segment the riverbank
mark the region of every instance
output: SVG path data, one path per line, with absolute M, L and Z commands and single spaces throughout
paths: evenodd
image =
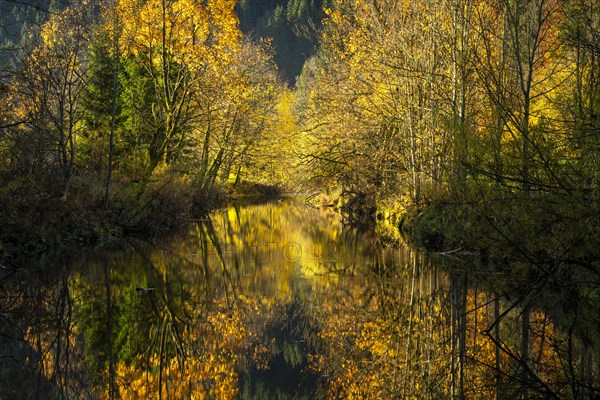
M 461 251 L 478 252 L 485 259 L 501 264 L 503 260 L 518 261 L 537 265 L 554 264 L 571 264 L 583 266 L 591 272 L 599 274 L 600 250 L 597 239 L 600 235 L 600 202 L 590 194 L 581 192 L 536 195 L 528 194 L 513 194 L 464 199 L 460 201 L 441 202 L 405 215 L 402 220 L 401 227 L 405 235 L 419 247 L 431 252 L 454 252 Z
M 500 197 L 471 198 L 467 201 L 438 203 L 415 212 L 406 214 L 401 225 L 403 233 L 409 242 L 427 252 L 431 257 L 454 273 L 479 273 L 486 288 L 500 294 L 525 308 L 534 299 L 563 330 L 596 348 L 600 345 L 600 336 L 597 328 L 600 324 L 600 293 L 598 283 L 600 279 L 600 202 L 590 193 L 580 192 L 536 195 L 528 194 L 513 194 Z M 565 319 L 570 313 L 586 321 L 581 323 Z
M 564 313 L 570 308 L 581 310 L 582 315 L 600 315 L 596 304 L 600 304 L 600 293 L 597 283 L 600 279 L 600 201 L 594 193 L 583 191 L 544 193 L 490 191 L 484 195 L 478 193 L 452 198 L 448 196 L 442 200 L 424 205 L 404 208 L 393 204 L 378 204 L 374 211 L 372 203 L 362 200 L 367 206 L 358 212 L 347 204 L 358 205 L 358 201 L 353 202 L 346 199 L 328 202 L 340 213 L 353 213 L 344 217 L 348 221 L 374 225 L 381 244 L 404 241 L 425 252 L 453 274 L 481 273 L 489 289 L 498 293 L 507 293 L 522 302 L 527 298 L 545 293 L 545 307 L 549 312 Z M 600 336 L 594 334 L 592 340 L 600 346 Z M 600 324 L 600 319 L 593 317 L 592 324 Z M 581 331 L 579 337 L 590 336 Z
M 136 199 L 133 185 L 117 185 L 109 201 L 105 200 L 101 189 L 90 180 L 80 179 L 71 186 L 67 196 L 40 189 L 39 183 L 17 182 L 0 190 L 0 202 L 3 206 L 3 212 L 0 216 L 0 261 L 5 260 L 34 258 L 50 252 L 69 252 L 106 245 L 127 237 L 157 237 L 174 230 L 192 219 L 200 218 L 231 200 L 239 199 L 256 200 L 281 196 L 281 187 L 241 181 L 236 187 L 215 184 L 209 191 L 200 191 L 193 184 L 182 179 L 163 178 L 151 184 L 143 195 Z

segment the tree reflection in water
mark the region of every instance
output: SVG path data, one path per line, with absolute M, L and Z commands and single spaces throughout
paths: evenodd
M 578 304 L 572 313 L 567 307 L 547 307 L 569 297 L 550 288 L 547 281 L 531 274 L 519 282 L 463 258 L 438 257 L 433 264 L 421 253 L 404 245 L 385 247 L 373 232 L 360 232 L 341 224 L 337 216 L 290 202 L 229 208 L 191 226 L 179 236 L 157 243 L 131 242 L 123 250 L 92 254 L 72 263 L 59 262 L 16 272 L 1 281 L 0 370 L 0 397 L 26 399 L 65 398 L 175 399 L 226 398 L 256 399 L 343 398 L 491 399 L 538 398 L 591 399 L 599 395 L 599 358 L 594 334 L 585 334 L 595 322 L 583 317 L 596 312 L 592 305 Z

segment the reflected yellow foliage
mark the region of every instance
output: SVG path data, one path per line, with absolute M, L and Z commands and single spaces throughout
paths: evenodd
M 348 399 L 376 399 L 385 398 L 428 399 L 451 398 L 459 395 L 468 398 L 494 399 L 502 383 L 497 381 L 496 364 L 502 369 L 501 379 L 516 373 L 519 363 L 511 354 L 517 354 L 520 345 L 518 333 L 513 333 L 516 343 L 510 344 L 503 341 L 498 346 L 491 336 L 486 333 L 495 319 L 489 295 L 470 288 L 465 296 L 466 302 L 464 311 L 456 310 L 446 282 L 440 282 L 438 287 L 425 288 L 432 275 L 428 272 L 411 283 L 395 282 L 396 294 L 385 295 L 378 304 L 360 302 L 365 287 L 353 287 L 346 298 L 328 298 L 318 314 L 322 329 L 320 333 L 324 351 L 312 357 L 312 367 L 328 378 L 325 398 Z M 533 357 L 531 364 L 540 378 L 548 382 L 559 382 L 564 378 L 559 355 L 550 343 L 556 341 L 553 328 L 542 312 L 531 313 L 531 330 L 533 339 L 530 344 Z M 457 321 L 447 321 L 451 313 L 457 313 Z M 565 389 L 552 385 L 557 394 Z M 505 324 L 508 329 L 515 326 L 512 321 Z M 497 350 L 501 351 L 501 359 L 496 360 Z M 511 390 L 503 387 L 505 394 Z
M 120 398 L 125 399 L 163 398 L 176 399 L 235 399 L 239 392 L 239 375 L 248 363 L 265 366 L 268 351 L 254 331 L 255 314 L 268 313 L 268 308 L 242 295 L 235 299 L 233 307 L 226 298 L 215 298 L 208 313 L 197 326 L 189 327 L 186 333 L 185 356 L 170 355 L 166 349 L 164 354 L 139 355 L 133 363 L 129 364 L 121 362 L 116 366 L 115 379 L 118 384 Z M 109 390 L 107 386 L 104 392 L 100 394 L 100 398 L 109 398 Z
M 448 274 L 431 264 L 423 254 L 405 247 L 384 248 L 368 235 L 345 230 L 329 213 L 280 202 L 259 206 L 231 207 L 214 214 L 210 220 L 194 224 L 184 235 L 158 248 L 137 249 L 110 259 L 114 267 L 108 270 L 108 258 L 95 269 L 93 263 L 85 262 L 83 270 L 50 293 L 52 300 L 44 304 L 48 316 L 56 309 L 63 310 L 60 318 L 44 330 L 28 329 L 24 341 L 39 351 L 39 359 L 28 359 L 45 379 L 63 388 L 93 365 L 99 369 L 94 393 L 98 398 L 147 399 L 230 399 L 253 395 L 253 384 L 278 385 L 294 393 L 301 389 L 318 399 L 433 399 L 466 398 L 493 399 L 497 396 L 530 398 L 547 394 L 568 398 L 572 389 L 562 383 L 584 368 L 583 361 L 569 359 L 571 351 L 580 351 L 546 314 L 532 306 L 521 306 L 486 292 L 462 275 Z M 310 275 L 305 268 L 324 268 L 323 259 L 334 260 L 339 265 L 353 260 L 359 265 L 322 276 Z M 298 259 L 283 251 L 289 242 L 314 247 L 314 255 L 302 253 Z M 297 385 L 290 389 L 272 380 L 294 375 Z M 106 331 L 111 323 L 115 332 L 108 347 Z M 76 318 L 71 319 L 66 306 L 72 300 Z

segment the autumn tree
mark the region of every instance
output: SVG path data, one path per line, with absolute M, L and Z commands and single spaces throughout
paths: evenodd
M 147 159 L 138 190 L 138 195 L 142 193 L 156 166 L 172 164 L 186 144 L 189 133 L 206 111 L 195 105 L 192 98 L 195 91 L 202 90 L 202 85 L 220 75 L 220 68 L 226 68 L 239 45 L 240 34 L 236 27 L 237 20 L 233 11 L 233 2 L 221 1 L 210 2 L 206 5 L 195 1 L 177 1 L 166 0 L 145 2 L 127 1 L 118 4 L 123 24 L 123 30 L 121 47 L 124 56 L 132 59 L 141 66 L 140 76 L 133 79 L 145 79 L 153 92 L 149 98 L 132 100 L 145 105 L 149 119 L 145 121 L 144 132 L 135 132 L 136 135 L 143 135 L 147 137 L 144 145 Z
M 39 144 L 37 151 L 40 156 L 38 165 L 32 166 L 40 172 L 45 168 L 60 170 L 61 182 L 58 186 L 59 192 L 66 195 L 73 172 L 76 156 L 76 142 L 83 111 L 80 103 L 85 83 L 87 64 L 85 57 L 88 37 L 89 16 L 86 11 L 89 4 L 83 3 L 53 15 L 40 29 L 40 41 L 31 53 L 23 55 L 13 85 L 11 103 L 19 106 L 15 112 L 28 122 L 21 128 L 26 130 L 26 134 Z
M 339 179 L 347 190 L 367 192 L 372 199 L 390 197 L 406 205 L 422 202 L 423 192 L 440 186 L 443 175 L 442 163 L 449 150 L 445 138 L 446 132 L 440 128 L 443 122 L 441 90 L 449 61 L 443 54 L 440 35 L 443 10 L 438 4 L 409 2 L 404 3 L 340 1 L 333 4 L 325 21 L 320 53 L 316 64 L 307 64 L 306 73 L 314 76 L 313 84 L 307 85 L 310 92 L 300 97 L 307 100 L 301 107 L 304 111 L 306 140 L 314 143 L 316 152 L 307 145 L 306 162 L 319 164 Z M 315 72 L 309 71 L 315 65 Z
M 585 174 L 578 166 L 581 141 L 572 134 L 573 122 L 582 118 L 563 119 L 580 103 L 579 114 L 595 103 L 595 92 L 588 83 L 595 80 L 593 35 L 596 31 L 592 23 L 580 18 L 583 5 L 566 6 L 557 1 L 516 1 L 480 2 L 475 1 L 407 2 L 401 3 L 342 0 L 334 2 L 326 11 L 319 54 L 305 64 L 304 72 L 298 82 L 296 107 L 304 134 L 298 143 L 304 165 L 310 170 L 315 181 L 341 187 L 341 192 L 361 192 L 379 204 L 423 205 L 450 196 L 472 202 L 485 193 L 490 182 L 507 196 L 519 192 L 572 193 L 578 175 Z M 590 162 L 591 147 L 585 146 L 586 162 Z M 592 34 L 582 34 L 580 26 L 585 24 Z
M 445 96 L 450 103 L 450 112 L 447 119 L 448 128 L 452 139 L 452 158 L 451 162 L 453 171 L 448 171 L 453 193 L 459 194 L 466 183 L 467 167 L 470 149 L 473 141 L 475 118 L 477 111 L 476 100 L 477 90 L 475 82 L 474 54 L 477 47 L 478 38 L 475 29 L 475 14 L 480 2 L 468 0 L 445 1 L 443 12 L 449 24 L 442 26 L 442 31 L 445 38 L 444 46 L 452 56 L 448 66 L 447 76 L 449 85 L 444 85 L 441 91 L 447 91 Z
M 562 24 L 563 39 L 568 48 L 567 58 L 572 62 L 572 74 L 566 82 L 567 90 L 557 96 L 557 108 L 573 127 L 573 135 L 570 139 L 577 163 L 576 170 L 574 176 L 578 184 L 582 189 L 587 190 L 598 183 L 598 160 L 595 155 L 598 150 L 597 132 L 599 128 L 598 123 L 598 111 L 600 107 L 600 95 L 598 91 L 600 75 L 600 65 L 599 61 L 600 49 L 598 45 L 600 30 L 598 23 L 598 16 L 600 9 L 597 3 L 592 1 L 574 1 L 565 3 L 565 18 Z
M 483 44 L 479 58 L 478 73 L 481 77 L 486 93 L 494 108 L 498 111 L 497 118 L 511 146 L 504 153 L 510 157 L 505 164 L 516 168 L 507 179 L 527 190 L 533 185 L 560 185 L 561 181 L 552 161 L 552 153 L 551 146 L 560 144 L 548 135 L 548 131 L 558 128 L 551 108 L 547 107 L 549 99 L 566 75 L 561 46 L 558 35 L 558 24 L 561 19 L 562 9 L 558 2 L 541 1 L 525 2 L 501 2 L 487 10 L 489 17 L 497 20 L 480 20 L 479 28 Z M 551 144 L 544 145 L 544 140 L 549 140 Z
M 243 169 L 251 169 L 269 155 L 259 146 L 279 134 L 275 132 L 267 132 L 275 117 L 274 108 L 277 97 L 281 91 L 281 84 L 268 49 L 245 41 L 230 64 L 224 68 L 220 86 L 206 89 L 195 96 L 201 109 L 206 111 L 202 126 L 198 128 L 195 158 L 201 162 L 197 168 L 199 181 L 201 189 L 210 188 L 220 175 L 223 181 L 231 179 L 231 183 L 237 183 L 241 179 Z

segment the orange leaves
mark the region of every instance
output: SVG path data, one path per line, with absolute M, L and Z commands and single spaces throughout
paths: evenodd
M 409 399 L 440 398 L 453 392 L 460 373 L 464 379 L 465 398 L 494 398 L 496 387 L 494 367 L 496 363 L 496 345 L 490 336 L 483 334 L 494 321 L 494 305 L 488 294 L 464 288 L 465 308 L 456 313 L 452 288 L 448 291 L 440 287 L 430 291 L 421 289 L 414 292 L 408 287 L 401 289 L 388 299 L 370 307 L 358 303 L 353 307 L 343 303 L 360 302 L 361 297 L 348 292 L 349 299 L 327 298 L 319 309 L 320 338 L 323 352 L 310 356 L 311 368 L 328 378 L 326 393 L 328 398 L 361 399 L 398 398 Z M 531 313 L 531 352 L 536 359 L 531 363 L 541 371 L 540 376 L 551 381 L 560 381 L 559 356 L 551 343 L 556 341 L 556 333 L 548 318 L 541 313 Z M 511 315 L 501 322 L 501 344 L 507 352 L 502 352 L 499 364 L 503 371 L 509 371 L 514 360 L 506 355 L 518 353 L 520 323 Z
M 156 356 L 148 358 L 140 357 L 134 365 L 119 363 L 115 371 L 117 380 L 121 387 L 119 397 L 124 400 L 133 399 L 159 398 L 158 393 L 161 389 L 164 398 L 175 399 L 191 398 L 196 399 L 233 399 L 237 394 L 237 373 L 230 361 L 219 355 L 206 355 L 199 358 L 191 359 L 185 366 L 183 371 L 175 358 L 163 362 L 162 383 L 157 372 L 161 365 L 160 359 Z M 109 398 L 108 386 L 99 398 Z M 162 387 L 158 389 L 161 382 Z

